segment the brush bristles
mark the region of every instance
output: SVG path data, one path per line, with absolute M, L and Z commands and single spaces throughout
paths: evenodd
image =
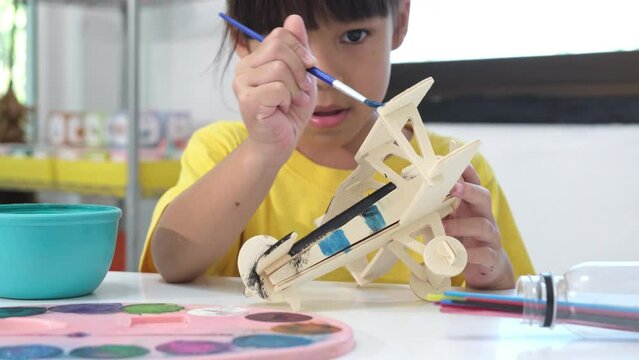
M 384 105 L 384 103 L 373 100 L 367 99 L 363 102 L 370 107 L 375 108 L 376 108 L 380 107 Z

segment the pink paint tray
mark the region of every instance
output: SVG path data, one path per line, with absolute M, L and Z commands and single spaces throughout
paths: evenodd
M 352 330 L 347 325 L 332 319 L 302 313 L 275 311 L 271 309 L 202 305 L 93 303 L 46 306 L 0 307 L 0 359 L 35 359 L 60 357 L 113 359 L 128 358 L 169 358 L 200 357 L 223 359 L 322 359 L 340 356 L 350 351 L 354 346 Z

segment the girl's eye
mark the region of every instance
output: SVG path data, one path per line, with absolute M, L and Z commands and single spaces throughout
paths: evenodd
M 348 31 L 342 35 L 341 41 L 348 43 L 359 43 L 363 41 L 369 34 L 369 31 L 368 31 L 364 29 L 354 29 L 356 30 L 352 30 Z

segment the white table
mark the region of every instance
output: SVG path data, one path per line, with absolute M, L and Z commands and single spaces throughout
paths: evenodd
M 519 320 L 448 314 L 440 313 L 438 306 L 417 299 L 406 285 L 375 284 L 360 289 L 354 283 L 314 282 L 301 286 L 302 312 L 316 313 L 342 321 L 353 328 L 356 344 L 355 349 L 344 359 L 407 359 L 412 358 L 445 360 L 458 359 L 524 359 L 639 359 L 639 341 L 614 341 L 582 339 L 560 326 L 550 330 L 522 324 Z M 54 301 L 24 301 L 0 299 L 0 306 L 21 306 L 38 303 L 68 303 L 94 301 L 109 302 L 170 302 L 188 304 L 198 304 L 251 306 L 287 309 L 284 304 L 263 304 L 255 298 L 246 298 L 242 293 L 243 287 L 238 278 L 203 278 L 192 284 L 167 284 L 156 274 L 144 274 L 128 272 L 110 272 L 96 292 L 84 297 Z

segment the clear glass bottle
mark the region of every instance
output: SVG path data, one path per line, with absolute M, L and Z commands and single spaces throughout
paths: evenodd
M 522 322 L 550 328 L 559 322 L 575 333 L 587 338 L 622 338 L 639 339 L 639 262 L 588 262 L 574 266 L 562 276 L 554 276 L 547 273 L 534 276 L 521 276 L 517 283 L 517 294 L 524 299 Z

